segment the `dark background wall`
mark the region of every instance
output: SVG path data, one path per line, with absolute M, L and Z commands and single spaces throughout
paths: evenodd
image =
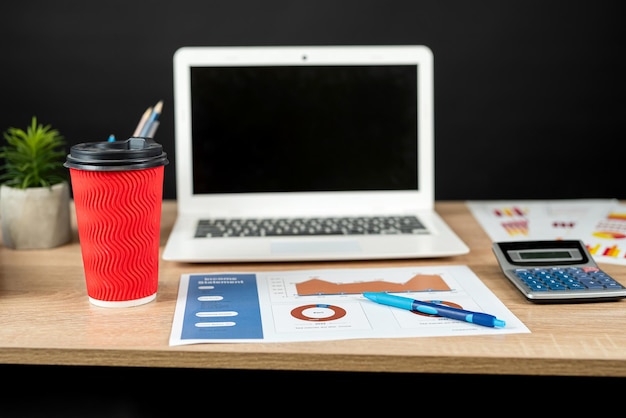
M 144 110 L 163 98 L 165 105 L 157 138 L 173 161 L 166 169 L 165 198 L 175 198 L 172 56 L 177 48 L 188 45 L 426 44 L 435 54 L 436 199 L 490 199 L 607 197 L 626 198 L 623 146 L 626 116 L 626 38 L 624 34 L 624 1 L 573 1 L 317 0 L 175 0 L 111 0 L 99 2 L 82 1 L 6 0 L 0 7 L 0 131 L 12 126 L 25 128 L 34 114 L 42 123 L 54 125 L 70 143 L 104 140 L 112 133 L 120 140 L 130 136 Z

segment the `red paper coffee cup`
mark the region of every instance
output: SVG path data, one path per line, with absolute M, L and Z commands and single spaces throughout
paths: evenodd
M 140 305 L 155 300 L 158 288 L 160 229 L 164 167 L 168 161 L 160 146 L 151 140 L 142 138 L 131 138 L 125 141 L 85 143 L 73 146 L 65 164 L 70 170 L 71 181 L 88 297 L 93 305 L 109 307 L 123 307 Z

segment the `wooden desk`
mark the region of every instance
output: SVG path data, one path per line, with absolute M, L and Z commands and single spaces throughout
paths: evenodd
M 324 262 L 255 264 L 183 264 L 161 261 L 159 291 L 156 301 L 138 307 L 119 309 L 100 308 L 90 305 L 86 295 L 80 249 L 75 228 L 73 243 L 55 249 L 16 251 L 0 246 L 0 364 L 31 365 L 125 366 L 142 367 L 265 370 L 426 373 L 449 374 L 593 376 L 626 376 L 626 301 L 575 305 L 536 305 L 526 301 L 503 276 L 491 251 L 490 241 L 463 202 L 438 202 L 436 209 L 471 248 L 469 255 L 442 259 L 353 262 Z M 220 271 L 233 268 L 241 271 L 429 265 L 467 264 L 530 330 L 530 334 L 454 337 L 354 340 L 298 343 L 206 344 L 172 347 L 168 346 L 180 275 L 184 273 Z M 175 201 L 166 201 L 163 207 L 162 230 L 162 248 L 172 226 L 176 210 Z M 626 282 L 626 267 L 603 264 L 603 268 L 622 282 Z

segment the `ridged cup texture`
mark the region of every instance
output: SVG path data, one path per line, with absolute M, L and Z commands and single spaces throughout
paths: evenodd
M 73 194 L 76 212 L 77 224 L 88 296 L 98 301 L 131 301 L 155 295 L 158 289 L 158 280 L 160 229 L 164 166 L 158 166 L 153 168 L 124 171 L 94 171 L 70 169 Z

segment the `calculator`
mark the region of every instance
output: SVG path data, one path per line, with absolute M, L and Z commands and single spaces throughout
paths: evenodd
M 598 267 L 582 241 L 578 240 L 547 240 L 539 241 L 494 242 L 492 249 L 505 276 L 528 300 L 533 302 L 560 303 L 614 301 L 619 299 L 626 298 L 626 288 L 616 280 Z

